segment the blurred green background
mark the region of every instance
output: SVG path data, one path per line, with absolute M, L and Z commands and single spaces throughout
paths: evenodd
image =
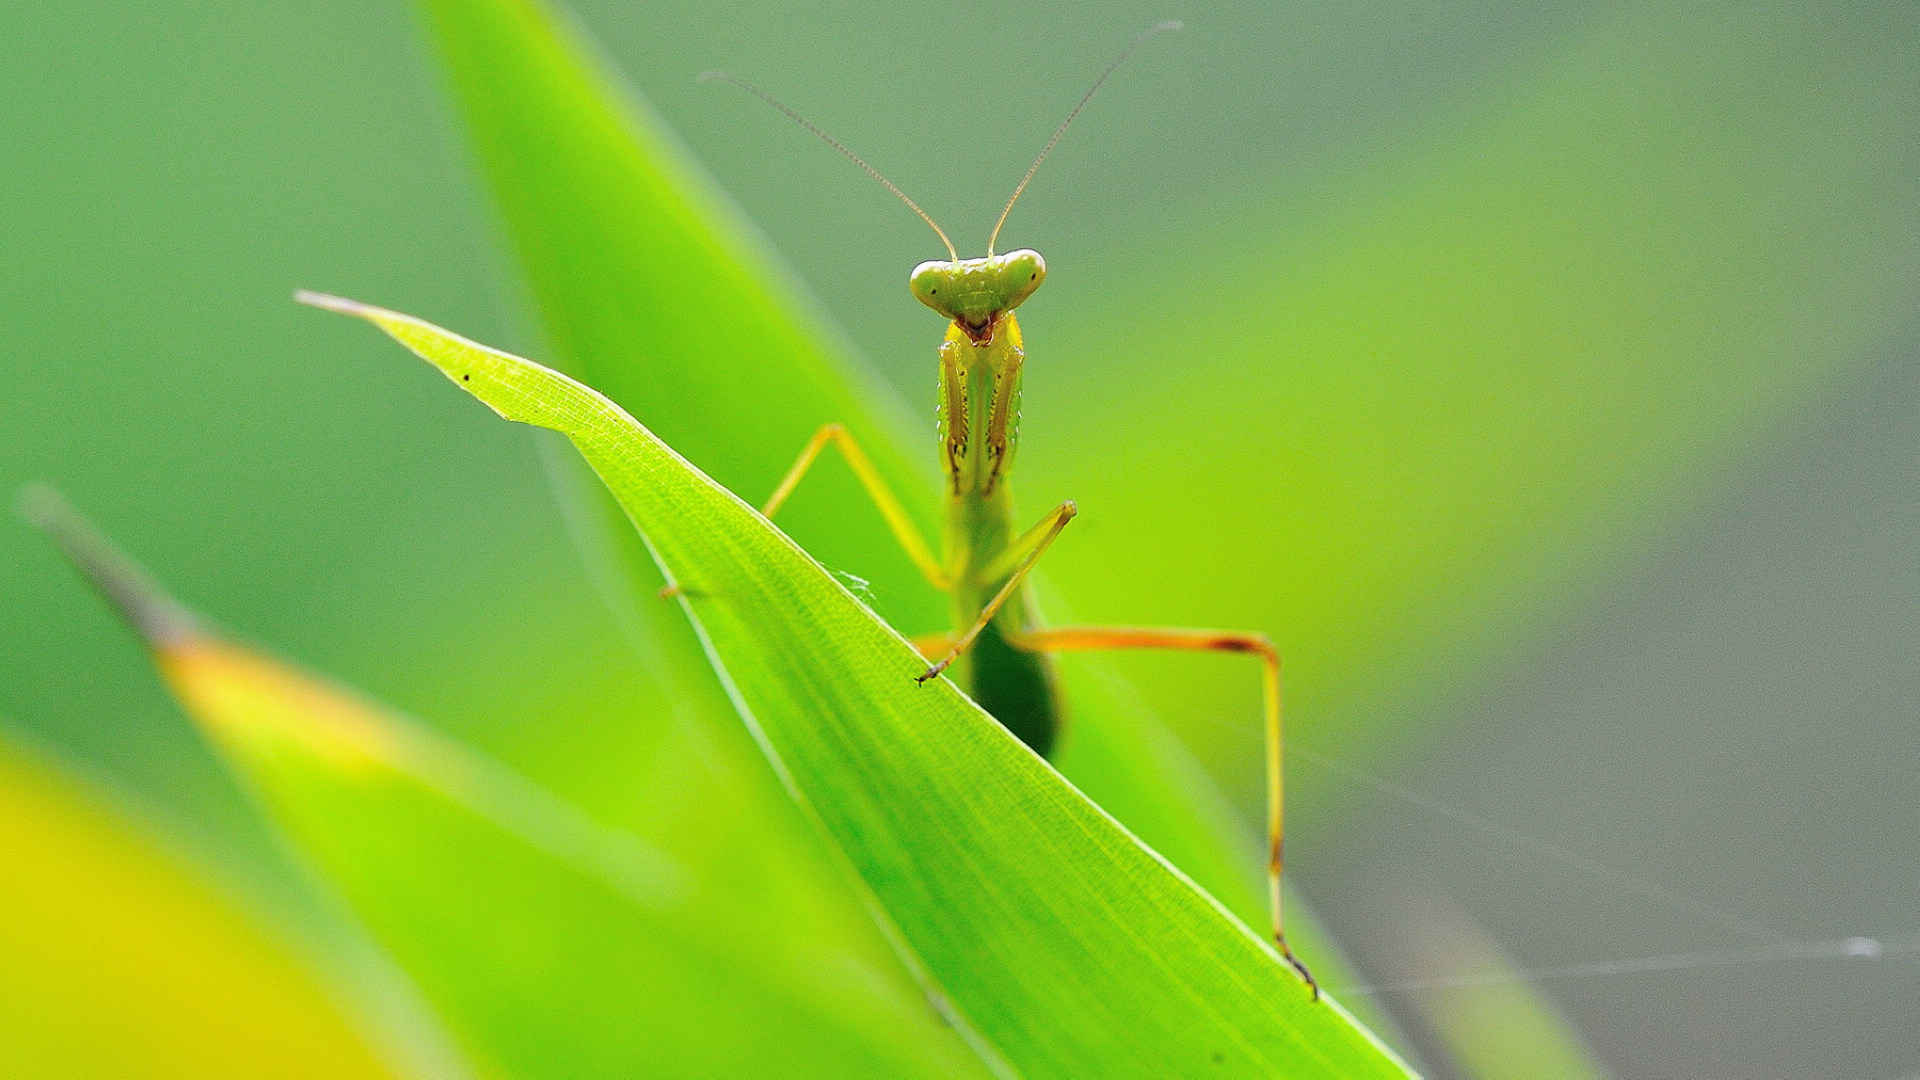
M 1161 17 L 1186 19 L 1105 89 L 1016 210 L 1004 240 L 1046 252 L 1052 281 L 1024 313 L 1030 354 L 1019 487 L 1031 510 L 1071 495 L 1084 513 L 1049 561 L 1051 591 L 1082 619 L 1265 629 L 1288 655 L 1294 735 L 1289 873 L 1377 982 L 1444 976 L 1447 941 L 1408 898 L 1436 897 L 1525 968 L 1753 944 L 1718 921 L 1515 846 L 1354 779 L 1356 769 L 1801 940 L 1920 932 L 1920 741 L 1915 740 L 1920 315 L 1920 24 L 1909 5 L 1111 5 L 987 5 L 967 11 L 856 1 L 796 6 L 580 1 L 578 19 L 750 217 L 882 378 L 930 423 L 936 321 L 902 287 L 934 239 L 846 163 L 739 94 L 693 81 L 720 67 L 765 84 L 890 174 L 971 250 L 1057 117 L 1132 31 Z M 540 347 L 421 30 L 405 4 L 13 5 L 0 18 L 11 61 L 0 74 L 5 395 L 0 397 L 0 490 L 49 479 L 222 623 L 615 808 L 633 783 L 578 747 L 643 739 L 658 757 L 653 814 L 717 733 L 628 734 L 625 721 L 670 699 L 672 674 L 646 668 L 583 574 L 531 439 L 462 444 L 471 403 L 287 301 L 295 285 L 349 292 L 536 355 Z M 24 525 L 0 524 L 0 717 L 186 842 L 268 911 L 305 904 L 277 844 L 159 688 L 137 646 Z M 1920 964 L 1794 961 L 1541 983 L 1540 993 L 1620 1075 L 1894 1075 L 1920 1064 Z M 1124 674 L 1258 822 L 1253 678 L 1205 659 L 1128 657 L 1103 666 Z M 1447 991 L 1382 998 L 1436 1072 L 1474 1068 L 1449 1041 Z M 856 574 L 885 541 L 876 518 L 872 548 L 822 546 L 827 564 Z M 508 656 L 538 641 L 539 679 Z M 670 442 L 685 417 L 642 416 Z

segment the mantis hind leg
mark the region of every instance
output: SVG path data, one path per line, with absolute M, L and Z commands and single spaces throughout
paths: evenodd
M 1282 694 L 1281 663 L 1278 651 L 1265 635 L 1207 630 L 1124 627 L 1064 627 L 1025 631 L 1012 640 L 1018 647 L 1044 652 L 1144 649 L 1241 653 L 1257 657 L 1262 663 L 1269 848 L 1268 876 L 1273 938 L 1282 956 L 1307 984 L 1317 1001 L 1320 989 L 1307 968 L 1293 953 L 1284 937 L 1281 892 L 1284 835 Z

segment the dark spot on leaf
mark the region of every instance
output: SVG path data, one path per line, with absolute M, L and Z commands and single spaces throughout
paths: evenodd
M 1224 1055 L 1220 1052 L 1217 1051 L 1212 1054 L 1211 1059 L 1214 1064 L 1218 1065 L 1224 1063 Z
M 470 381 L 470 374 L 463 374 L 462 381 Z

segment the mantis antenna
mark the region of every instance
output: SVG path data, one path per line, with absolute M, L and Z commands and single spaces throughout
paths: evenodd
M 1011 210 L 1028 185 L 1040 166 L 1053 150 L 1071 124 L 1113 72 L 1148 38 L 1161 32 L 1181 29 L 1183 24 L 1175 19 L 1152 25 L 1137 35 L 1129 45 L 1103 71 L 1059 125 L 1019 182 L 1006 204 L 990 235 L 987 247 L 988 258 L 993 255 L 997 237 Z
M 957 251 L 945 232 L 920 206 L 884 175 L 838 140 L 756 85 L 721 71 L 708 71 L 698 76 L 698 82 L 722 81 L 733 85 L 757 97 L 841 153 L 902 201 L 936 233 L 949 252 L 951 261 L 959 262 Z

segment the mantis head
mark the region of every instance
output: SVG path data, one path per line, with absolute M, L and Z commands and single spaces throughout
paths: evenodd
M 977 343 L 982 344 L 991 339 L 994 325 L 1000 316 L 1021 304 L 1038 289 L 1046 274 L 1045 260 L 1036 250 L 1024 249 L 968 260 L 930 261 L 919 264 L 910 274 L 909 287 L 916 299 L 960 326 Z

